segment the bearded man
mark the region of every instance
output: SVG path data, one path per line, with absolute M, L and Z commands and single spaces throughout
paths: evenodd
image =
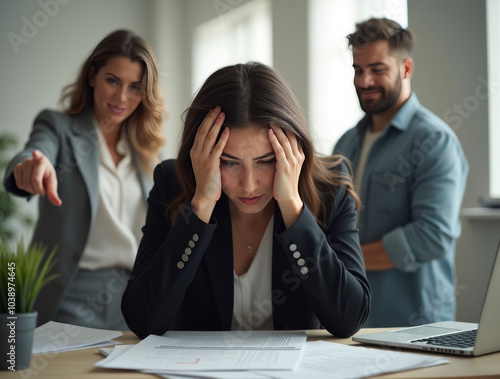
M 453 320 L 455 316 L 455 244 L 461 230 L 459 215 L 469 167 L 457 137 L 449 126 L 440 118 L 421 105 L 409 86 L 415 63 L 410 55 L 413 45 L 413 34 L 394 21 L 384 18 L 373 18 L 356 25 L 356 31 L 347 37 L 353 55 L 354 83 L 361 108 L 366 114 L 360 122 L 341 137 L 334 148 L 334 153 L 344 154 L 353 164 L 355 184 L 362 202 L 358 215 L 359 234 L 368 277 L 372 290 L 372 306 L 370 315 L 364 327 L 412 326 L 430 322 Z

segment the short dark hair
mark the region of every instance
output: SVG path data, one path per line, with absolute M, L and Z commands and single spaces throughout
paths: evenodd
M 348 45 L 351 49 L 352 47 L 361 48 L 373 42 L 380 40 L 384 40 L 388 41 L 391 51 L 399 56 L 403 60 L 410 56 L 413 46 L 414 38 L 412 32 L 407 29 L 402 28 L 400 24 L 395 21 L 385 18 L 371 18 L 363 22 L 356 24 L 356 32 L 347 35 Z

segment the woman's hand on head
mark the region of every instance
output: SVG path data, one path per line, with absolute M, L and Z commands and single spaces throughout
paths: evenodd
M 229 130 L 226 126 L 218 142 L 217 137 L 222 127 L 225 117 L 219 106 L 214 109 L 209 111 L 205 118 L 199 127 L 194 140 L 190 153 L 196 185 L 196 191 L 191 203 L 192 208 L 199 218 L 208 223 L 216 203 L 219 199 L 222 191 L 220 165 L 220 158 L 229 136 Z
M 32 154 L 32 158 L 27 158 L 24 162 L 17 164 L 14 168 L 14 177 L 18 188 L 27 192 L 33 195 L 37 194 L 41 196 L 47 195 L 48 198 L 51 203 L 56 206 L 60 206 L 62 202 L 58 195 L 57 191 L 58 183 L 55 169 L 48 159 L 38 150 L 34 150 Z
M 287 229 L 296 221 L 303 209 L 303 203 L 300 197 L 298 189 L 300 175 L 305 156 L 303 150 L 296 137 L 296 135 L 275 125 L 271 124 L 268 134 L 276 156 L 276 170 L 273 189 L 273 195 L 279 206 Z

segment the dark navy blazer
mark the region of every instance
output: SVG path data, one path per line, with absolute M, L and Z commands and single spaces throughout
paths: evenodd
M 130 329 L 143 339 L 150 334 L 160 335 L 169 330 L 231 330 L 234 280 L 231 224 L 227 197 L 223 194 L 215 207 L 210 223 L 205 223 L 196 216 L 189 204 L 185 205 L 178 220 L 172 226 L 165 213 L 165 205 L 178 194 L 174 160 L 167 160 L 158 165 L 154 175 L 155 183 L 148 200 L 148 214 L 135 264 L 122 300 L 122 311 Z M 328 209 L 326 229 L 322 230 L 306 206 L 299 218 L 290 228 L 286 229 L 278 206 L 275 207 L 274 228 L 272 251 L 272 296 L 274 329 L 281 330 L 325 328 L 338 337 L 349 337 L 360 329 L 369 313 L 371 296 L 358 237 L 355 202 L 343 186 L 337 190 L 334 206 L 332 200 Z

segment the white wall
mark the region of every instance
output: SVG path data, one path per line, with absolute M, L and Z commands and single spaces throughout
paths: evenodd
M 471 166 L 463 207 L 478 206 L 478 196 L 488 197 L 489 191 L 488 182 L 488 101 L 480 95 L 487 93 L 487 89 L 479 91 L 481 101 L 476 94 L 476 88 L 482 85 L 481 80 L 487 80 L 486 27 L 486 17 L 485 0 L 421 0 L 409 2 L 409 27 L 416 33 L 416 43 L 414 52 L 415 70 L 412 82 L 412 86 L 422 103 L 450 124 L 459 138 Z
M 190 60 L 190 48 L 189 29 L 186 22 L 187 14 L 187 2 L 180 0 L 152 0 L 152 5 L 149 22 L 153 25 L 151 44 L 157 57 L 160 67 L 163 93 L 168 114 L 165 123 L 164 130 L 167 141 L 163 154 L 163 158 L 172 158 L 176 156 L 178 139 L 181 126 L 181 114 L 187 106 L 191 98 L 189 81 L 190 65 L 185 64 Z
M 281 73 L 284 78 L 290 85 L 297 96 L 304 110 L 307 114 L 309 99 L 309 92 L 308 73 L 309 65 L 308 48 L 309 30 L 308 26 L 309 22 L 309 8 L 307 2 L 303 0 L 272 0 L 273 24 L 273 67 Z

